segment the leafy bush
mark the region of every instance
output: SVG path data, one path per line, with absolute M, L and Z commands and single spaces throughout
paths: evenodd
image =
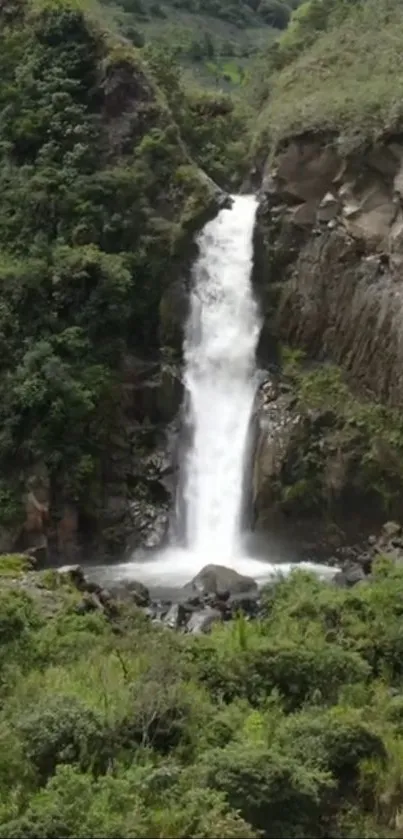
M 108 758 L 107 746 L 108 738 L 101 721 L 92 710 L 73 697 L 55 695 L 47 700 L 45 706 L 38 705 L 35 710 L 21 717 L 18 723 L 18 730 L 26 757 L 34 767 L 42 784 L 54 774 L 58 764 L 77 764 L 83 770 L 90 768 L 96 773 L 106 769 Z
M 147 75 L 135 49 L 112 41 L 75 3 L 63 2 L 54 6 L 22 0 L 17 18 L 3 8 L 0 12 L 0 286 L 0 379 L 3 395 L 0 411 L 0 462 L 3 475 L 15 476 L 16 496 L 21 498 L 21 486 L 33 462 L 46 464 L 53 498 L 73 500 L 93 510 L 101 506 L 101 488 L 104 454 L 116 415 L 123 354 L 134 349 L 144 354 L 155 354 L 159 340 L 159 303 L 167 282 L 167 258 L 180 259 L 189 243 L 188 224 L 197 229 L 201 219 L 214 205 L 213 189 L 191 161 L 161 92 Z M 21 517 L 7 486 L 0 494 L 0 517 L 7 524 Z M 119 133 L 120 114 L 135 110 L 141 101 L 141 116 Z M 176 179 L 177 169 L 186 164 L 193 174 L 186 182 Z M 108 86 L 115 91 L 116 114 L 106 94 Z
M 287 709 L 291 710 L 299 707 L 306 701 L 316 696 L 324 703 L 336 701 L 340 689 L 342 685 L 366 679 L 370 671 L 365 661 L 356 653 L 341 649 L 335 645 L 319 643 L 302 645 L 281 639 L 268 642 L 261 637 L 251 649 L 240 649 L 232 651 L 217 649 L 208 646 L 207 650 L 195 651 L 200 677 L 216 698 L 221 697 L 224 701 L 229 702 L 237 698 L 245 698 L 253 705 L 259 705 L 275 690 L 279 692 Z
M 264 836 L 268 838 L 281 837 L 319 836 L 321 817 L 333 784 L 330 775 L 317 769 L 311 769 L 289 757 L 262 746 L 246 747 L 245 744 L 235 745 L 231 744 L 224 749 L 206 753 L 204 757 L 206 764 L 206 777 L 211 786 L 225 792 L 231 807 L 239 811 L 246 820 L 256 829 L 264 831 Z
M 208 638 L 179 636 L 157 628 L 136 612 L 117 609 L 112 622 L 103 615 L 76 615 L 69 586 L 33 588 L 35 602 L 15 588 L 22 580 L 4 577 L 0 587 L 7 626 L 3 645 L 0 720 L 0 836 L 131 837 L 268 837 L 391 837 L 403 806 L 401 680 L 397 641 L 402 608 L 403 570 L 389 561 L 379 560 L 370 583 L 345 591 L 299 571 L 266 590 L 265 615 L 251 622 L 239 620 L 218 627 Z M 397 639 L 391 658 L 391 639 Z

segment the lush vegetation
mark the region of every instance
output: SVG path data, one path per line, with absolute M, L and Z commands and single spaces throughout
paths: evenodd
M 366 512 L 367 519 L 399 516 L 403 485 L 403 422 L 400 412 L 354 394 L 341 369 L 334 364 L 310 364 L 303 352 L 282 347 L 283 362 L 282 369 L 285 380 L 291 384 L 294 403 L 293 410 L 304 420 L 296 426 L 278 484 L 273 483 L 273 492 L 283 510 L 302 515 L 334 516 L 340 520 L 347 519 L 355 508 Z
M 73 4 L 29 4 L 12 0 L 2 5 L 0 27 L 0 382 L 3 396 L 0 411 L 0 447 L 2 515 L 12 519 L 20 489 L 12 487 L 35 462 L 44 463 L 49 472 L 53 499 L 62 491 L 65 497 L 84 499 L 94 510 L 102 456 L 115 413 L 122 354 L 131 348 L 149 355 L 158 350 L 158 308 L 161 295 L 187 248 L 192 232 L 215 205 L 213 187 L 192 162 L 163 96 L 133 49 L 115 42 Z
M 226 189 L 236 188 L 247 171 L 248 161 L 248 135 L 245 128 L 251 116 L 247 103 L 235 102 L 233 97 L 223 92 L 215 92 L 185 84 L 173 51 L 153 45 L 144 49 L 143 54 L 149 68 L 166 97 L 182 137 L 196 162 L 218 184 Z
M 255 148 L 274 146 L 287 136 L 311 130 L 337 134 L 341 146 L 347 151 L 375 138 L 386 131 L 401 127 L 402 110 L 403 66 L 400 46 L 403 34 L 403 18 L 400 0 L 308 0 L 295 11 L 289 27 L 274 46 L 269 48 L 258 63 L 253 84 L 255 101 L 262 108 L 255 136 Z
M 163 0 L 159 2 L 152 0 L 103 0 L 106 11 L 115 28 L 138 47 L 154 45 L 174 51 L 175 57 L 185 71 L 187 77 L 197 81 L 200 85 L 227 89 L 239 86 L 255 53 L 287 26 L 292 11 L 298 4 L 300 0 L 201 0 Z
M 20 572 L 10 578 L 10 559 L 0 583 L 0 836 L 27 839 L 56 836 L 69 837 L 259 837 L 401 837 L 402 777 L 403 768 L 402 631 L 403 572 L 384 559 L 379 561 L 372 580 L 346 592 L 300 572 L 266 590 L 262 617 L 249 623 L 243 617 L 219 627 L 209 637 L 190 638 L 150 625 L 142 614 L 125 605 L 111 604 L 107 613 L 82 610 L 82 597 L 68 581 L 63 582 L 53 573 Z

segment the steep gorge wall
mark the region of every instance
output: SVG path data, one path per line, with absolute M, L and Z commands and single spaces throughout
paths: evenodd
M 345 368 L 355 386 L 394 406 L 403 405 L 403 343 L 402 339 L 403 303 L 403 139 L 393 138 L 350 159 L 341 159 L 337 152 L 337 144 L 310 136 L 296 139 L 280 152 L 264 174 L 259 213 L 260 232 L 264 239 L 264 255 L 260 262 L 260 282 L 265 291 L 265 303 L 270 329 L 279 339 L 301 347 L 312 357 L 318 359 L 329 358 Z
M 315 552 L 323 542 L 324 550 L 379 526 L 387 517 L 403 518 L 403 431 L 400 420 L 403 392 L 403 139 L 395 135 L 350 157 L 340 155 L 335 136 L 306 135 L 292 139 L 280 149 L 263 173 L 256 236 L 256 280 L 265 313 L 261 358 L 265 363 L 280 360 L 285 346 L 306 352 L 304 365 L 284 365 L 282 383 L 266 386 L 261 395 L 259 436 L 254 464 L 253 487 L 256 527 L 290 529 Z

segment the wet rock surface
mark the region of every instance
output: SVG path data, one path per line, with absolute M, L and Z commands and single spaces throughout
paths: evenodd
M 256 282 L 262 294 L 266 325 L 271 335 L 306 350 L 312 358 L 318 359 L 324 353 L 346 369 L 354 381 L 387 404 L 399 407 L 403 404 L 402 343 L 399 339 L 403 308 L 401 285 L 403 266 L 403 147 L 400 137 L 388 137 L 371 147 L 341 157 L 336 143 L 330 137 L 314 135 L 294 139 L 279 150 L 274 161 L 270 159 L 263 174 L 256 237 Z
M 256 408 L 257 435 L 252 460 L 252 491 L 253 525 L 256 532 L 277 535 L 291 544 L 300 558 L 339 565 L 339 552 L 359 544 L 364 564 L 366 554 L 378 540 L 377 535 L 367 544 L 369 536 L 380 531 L 388 514 L 400 519 L 403 488 L 400 465 L 400 426 L 394 414 L 381 414 L 382 407 L 360 399 L 348 388 L 338 368 L 330 364 L 319 364 L 306 360 L 290 363 L 285 372 L 272 373 L 260 385 Z M 395 537 L 400 525 L 391 522 L 389 538 Z
M 239 594 L 254 591 L 257 587 L 256 581 L 249 577 L 240 574 L 234 570 L 223 566 L 210 564 L 204 567 L 192 580 L 185 588 L 191 592 L 197 592 L 203 595 L 216 594 L 227 599 L 232 594 Z
M 344 547 L 337 552 L 331 561 L 340 567 L 340 572 L 335 575 L 334 582 L 338 585 L 345 587 L 350 587 L 362 582 L 371 580 L 371 575 L 374 562 L 382 557 L 399 564 L 403 563 L 403 528 L 398 522 L 390 521 L 384 524 L 379 535 L 371 534 L 366 541 L 360 544 Z
M 98 611 L 112 621 L 123 604 L 131 605 L 153 623 L 158 624 L 170 631 L 176 631 L 197 635 L 210 632 L 216 624 L 232 620 L 241 614 L 248 620 L 253 620 L 267 611 L 261 591 L 253 579 L 239 574 L 232 569 L 224 566 L 205 566 L 197 576 L 183 587 L 158 591 L 150 589 L 138 580 L 113 579 L 113 572 L 107 585 L 102 584 L 80 565 L 63 566 L 55 570 L 43 572 L 34 569 L 32 557 L 22 555 L 15 558 L 27 564 L 24 575 L 8 575 L 2 578 L 2 585 L 21 588 L 40 601 L 42 607 L 52 615 L 57 608 L 59 586 L 67 586 L 77 592 L 77 601 L 73 609 L 79 614 Z M 379 535 L 373 534 L 361 544 L 340 547 L 329 560 L 329 565 L 337 566 L 338 570 L 328 584 L 346 588 L 371 583 L 374 562 L 382 556 L 395 563 L 403 563 L 403 529 L 396 521 L 385 522 Z M 281 573 L 266 585 L 275 586 L 281 577 Z M 51 574 L 52 580 L 42 577 Z

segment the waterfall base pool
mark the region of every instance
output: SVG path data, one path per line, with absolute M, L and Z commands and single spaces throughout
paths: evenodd
M 178 589 L 189 583 L 194 576 L 207 564 L 223 565 L 233 569 L 239 573 L 254 578 L 260 587 L 275 577 L 288 575 L 292 570 L 297 568 L 313 572 L 323 579 L 332 579 L 339 569 L 313 562 L 293 562 L 279 561 L 267 562 L 247 556 L 211 556 L 199 555 L 180 548 L 168 548 L 145 559 L 143 554 L 138 560 L 134 556 L 132 561 L 108 566 L 93 566 L 90 570 L 89 576 L 93 577 L 106 586 L 112 582 L 119 581 L 137 581 L 141 582 L 151 589 Z

